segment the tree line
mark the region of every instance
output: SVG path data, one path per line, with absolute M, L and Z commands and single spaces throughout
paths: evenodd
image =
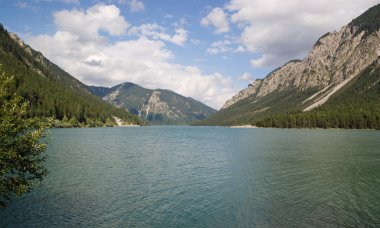
M 6 72 L 15 76 L 16 84 L 16 92 L 29 102 L 29 106 L 27 117 L 39 117 L 54 118 L 57 127 L 74 126 L 87 126 L 91 127 L 98 126 L 106 126 L 115 125 L 116 123 L 112 117 L 116 116 L 131 123 L 138 124 L 143 124 L 138 118 L 124 110 L 115 107 L 103 101 L 94 95 L 90 94 L 85 85 L 80 82 L 49 61 L 43 58 L 41 54 L 31 49 L 27 51 L 11 38 L 7 31 L 0 25 L 0 63 Z

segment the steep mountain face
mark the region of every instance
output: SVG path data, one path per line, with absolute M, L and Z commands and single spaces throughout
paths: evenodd
M 23 42 L 15 33 L 10 32 L 8 36 L 14 40 L 17 43 L 21 49 L 16 51 L 16 53 L 11 53 L 16 55 L 17 58 L 22 61 L 30 68 L 37 72 L 40 76 L 45 77 L 51 76 L 55 80 L 65 86 L 69 87 L 73 90 L 90 94 L 85 85 L 81 82 L 44 57 L 41 53 L 34 50 L 28 45 Z M 8 40 L 9 43 L 13 41 Z
M 137 124 L 141 123 L 139 119 L 124 110 L 116 108 L 106 102 L 91 94 L 87 86 L 44 57 L 40 52 L 35 51 L 29 46 L 24 43 L 16 34 L 7 32 L 0 23 L 0 64 L 7 73 L 16 77 L 16 91 L 22 96 L 30 102 L 30 110 L 28 114 L 31 117 L 52 117 L 57 120 L 71 120 L 72 125 L 80 126 L 100 126 L 107 123 L 108 125 L 117 124 L 112 117 L 118 117 L 129 123 Z
M 106 95 L 110 92 L 111 88 L 98 86 L 87 86 L 87 90 L 91 93 L 99 97 L 102 97 Z
M 191 98 L 184 97 L 171 91 L 159 89 L 153 90 L 147 89 L 132 83 L 124 83 L 111 88 L 97 87 L 89 87 L 90 91 L 99 96 L 104 100 L 120 108 L 124 108 L 130 112 L 137 115 L 142 119 L 152 124 L 160 125 L 161 124 L 184 125 L 190 124 L 194 121 L 202 120 L 214 113 L 215 110 Z
M 346 26 L 335 32 L 326 34 L 318 40 L 306 58 L 302 60 L 294 60 L 275 70 L 263 79 L 259 79 L 250 84 L 249 87 L 243 90 L 226 102 L 222 109 L 215 115 L 208 120 L 206 124 L 220 124 L 224 125 L 252 123 L 263 118 L 286 113 L 301 111 L 307 112 L 324 105 L 330 98 L 349 85 L 365 70 L 379 58 L 380 50 L 380 5 L 376 5 Z
M 378 58 L 380 49 L 380 31 L 376 31 L 366 36 L 366 31 L 359 31 L 359 27 L 353 26 L 345 26 L 338 32 L 330 33 L 321 38 L 316 44 L 306 58 L 302 61 L 291 61 L 261 80 L 257 80 L 250 86 L 235 96 L 224 105 L 223 109 L 227 108 L 238 101 L 253 95 L 258 99 L 276 91 L 284 91 L 292 89 L 306 90 L 312 88 L 320 88 L 320 90 L 307 99 L 315 101 L 318 105 L 323 104 L 331 93 L 336 91 L 355 77 L 355 76 Z M 308 111 L 317 105 L 307 107 Z M 318 103 L 316 101 L 324 100 Z

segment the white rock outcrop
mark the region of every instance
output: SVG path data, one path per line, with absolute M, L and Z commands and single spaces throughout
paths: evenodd
M 340 31 L 326 34 L 320 38 L 309 53 L 307 57 L 301 61 L 291 61 L 271 73 L 263 79 L 256 80 L 253 85 L 243 90 L 226 102 L 222 109 L 224 109 L 247 97 L 251 97 L 257 100 L 275 91 L 280 91 L 294 89 L 303 90 L 311 88 L 318 88 L 319 92 L 306 100 L 311 101 L 317 105 L 311 104 L 305 111 L 309 110 L 322 104 L 327 101 L 330 96 L 356 76 L 370 64 L 374 62 L 379 57 L 380 43 L 380 31 L 376 31 L 368 34 L 364 31 L 360 31 L 358 27 L 348 25 L 343 27 Z

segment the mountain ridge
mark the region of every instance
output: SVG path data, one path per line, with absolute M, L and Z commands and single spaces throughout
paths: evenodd
M 339 32 L 331 33 L 324 37 L 320 38 L 319 43 L 314 46 L 309 54 L 303 61 L 299 62 L 290 61 L 278 69 L 273 72 L 263 79 L 258 79 L 248 88 L 243 90 L 243 94 L 247 92 L 250 96 L 257 92 L 257 98 L 262 97 L 277 90 L 283 90 L 291 88 L 297 88 L 306 89 L 316 87 L 337 86 L 346 79 L 351 79 L 372 62 L 379 56 L 378 50 L 371 49 L 373 43 L 379 43 L 380 39 L 380 32 L 376 31 L 374 36 L 367 38 L 368 43 L 367 53 L 363 53 L 362 58 L 357 58 L 353 64 L 350 57 L 357 53 L 352 53 L 361 42 L 365 32 L 363 31 L 356 35 L 355 34 L 358 28 L 344 26 Z M 223 108 L 224 109 L 228 107 L 235 102 L 240 100 L 239 96 L 231 100 L 227 101 Z M 335 55 L 347 56 L 347 58 L 340 61 L 335 61 L 339 58 Z M 345 42 L 351 42 L 346 50 L 342 47 Z M 313 72 L 309 69 L 318 69 L 317 73 Z M 331 51 L 331 46 L 335 46 L 336 50 Z
M 120 108 L 123 108 L 136 115 L 145 121 L 148 121 L 150 124 L 157 125 L 167 124 L 172 125 L 187 125 L 193 123 L 191 122 L 202 120 L 214 113 L 216 111 L 208 106 L 192 98 L 183 96 L 167 89 L 147 89 L 130 82 L 126 82 L 109 88 L 103 87 L 90 86 L 89 90 L 106 101 Z
M 365 70 L 379 58 L 380 50 L 380 23 L 376 22 L 380 19 L 380 3 L 367 11 L 347 25 L 342 27 L 339 31 L 327 33 L 319 38 L 306 57 L 302 60 L 292 60 L 268 74 L 265 78 L 256 80 L 225 103 L 221 110 L 207 120 L 199 124 L 224 125 L 247 124 L 254 124 L 258 121 L 270 117 L 284 115 L 296 112 L 307 112 L 324 105 L 336 94 L 343 89 L 347 89 L 347 85 Z M 372 21 L 377 23 L 371 24 Z

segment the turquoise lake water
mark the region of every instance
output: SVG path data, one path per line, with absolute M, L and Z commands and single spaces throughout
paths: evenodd
M 28 194 L 14 200 L 8 208 L 0 211 L 0 227 L 211 227 L 380 227 L 380 131 L 336 130 L 243 129 L 208 127 L 142 127 L 134 128 L 52 129 L 48 147 L 46 165 L 49 173 L 41 185 Z

